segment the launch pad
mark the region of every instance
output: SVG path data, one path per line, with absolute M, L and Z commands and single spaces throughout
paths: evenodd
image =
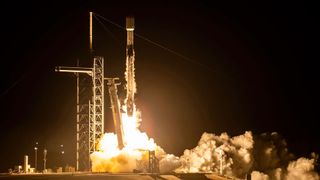
M 47 149 L 44 150 L 43 168 L 37 167 L 37 147 L 35 147 L 35 164 L 34 169 L 28 162 L 28 155 L 25 156 L 23 170 L 19 167 L 22 165 L 15 166 L 14 170 L 10 169 L 8 174 L 0 174 L 0 179 L 57 179 L 161 179 L 177 180 L 182 179 L 233 179 L 223 175 L 232 173 L 225 173 L 222 157 L 222 153 L 220 151 L 220 158 L 206 154 L 206 160 L 201 157 L 193 161 L 206 161 L 219 160 L 221 166 L 217 167 L 209 165 L 203 167 L 191 166 L 189 162 L 190 158 L 179 158 L 173 154 L 169 154 L 144 132 L 139 128 L 142 121 L 141 113 L 135 103 L 135 96 L 137 92 L 137 88 L 135 76 L 135 66 L 134 33 L 135 25 L 133 17 L 127 17 L 125 29 L 127 37 L 125 66 L 124 77 L 125 82 L 124 86 L 125 96 L 119 98 L 118 93 L 119 77 L 105 76 L 109 70 L 105 65 L 109 61 L 105 61 L 104 57 L 94 54 L 92 42 L 93 41 L 92 20 L 94 13 L 90 12 L 89 25 L 89 39 L 90 55 L 88 60 L 91 65 L 77 62 L 76 66 L 56 66 L 55 72 L 68 73 L 75 75 L 77 84 L 76 91 L 76 144 L 75 158 L 74 167 L 67 164 L 63 171 L 63 163 L 58 167 L 48 168 L 47 163 Z M 105 107 L 111 107 L 114 132 L 105 132 Z M 110 99 L 110 104 L 106 106 L 105 99 L 108 95 Z
M 161 174 L 139 173 L 94 173 L 78 172 L 76 173 L 63 173 L 41 174 L 0 174 L 0 179 L 9 180 L 29 180 L 33 179 L 42 180 L 84 180 L 82 179 L 91 180 L 153 180 L 157 179 L 166 180 L 190 180 L 194 179 L 201 180 L 209 180 L 207 179 L 216 180 L 229 180 L 233 178 L 222 177 L 216 174 L 200 173 L 196 173 L 174 174 Z
M 89 28 L 89 33 L 90 61 L 94 61 L 92 67 L 80 67 L 78 62 L 77 67 L 70 67 L 60 66 L 56 67 L 56 72 L 61 72 L 74 73 L 77 78 L 77 128 L 76 173 L 72 174 L 67 174 L 72 178 L 80 176 L 86 176 L 95 179 L 101 176 L 105 176 L 105 178 L 134 179 L 138 176 L 138 180 L 142 178 L 161 179 L 208 179 L 208 175 L 201 173 L 193 173 L 202 171 L 190 171 L 191 173 L 186 173 L 187 171 L 173 171 L 181 166 L 181 162 L 176 160 L 175 156 L 168 154 L 150 138 L 146 134 L 138 129 L 141 121 L 140 113 L 137 109 L 135 103 L 135 95 L 137 91 L 136 87 L 135 74 L 134 27 L 134 17 L 126 17 L 126 29 L 127 34 L 126 53 L 125 86 L 126 96 L 123 104 L 119 101 L 117 86 L 121 83 L 115 82 L 120 79 L 116 77 L 105 77 L 105 66 L 104 57 L 93 55 L 93 47 L 92 42 L 93 38 L 92 31 L 92 18 L 94 14 L 90 11 Z M 114 127 L 114 133 L 105 133 L 104 125 L 104 121 L 105 91 L 105 83 L 108 90 L 113 117 Z M 91 91 L 89 100 L 85 103 L 88 108 L 85 118 L 79 117 L 82 115 L 80 106 L 83 106 L 80 102 L 83 97 L 80 93 L 82 91 L 80 85 L 81 79 L 80 73 L 89 80 L 88 86 Z M 223 175 L 223 167 L 221 163 L 219 175 L 209 174 L 215 179 L 225 179 Z M 81 121 L 87 124 L 86 128 L 81 128 Z M 204 172 L 214 172 L 211 168 Z M 84 133 L 88 138 L 82 138 Z M 81 152 L 84 152 L 83 156 L 79 156 Z M 83 171 L 91 173 L 78 173 Z M 108 173 L 99 173 L 101 172 L 110 172 Z M 161 173 L 170 173 L 168 174 L 159 174 Z M 84 164 L 81 168 L 80 164 Z

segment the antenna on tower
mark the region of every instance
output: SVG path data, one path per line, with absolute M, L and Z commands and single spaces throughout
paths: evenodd
M 93 12 L 89 12 L 90 17 L 89 20 L 89 46 L 90 54 L 90 58 L 92 58 L 93 51 L 92 40 L 93 35 L 92 34 L 92 18 Z

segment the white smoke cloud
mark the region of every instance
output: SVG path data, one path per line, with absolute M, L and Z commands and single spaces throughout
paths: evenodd
M 288 165 L 289 161 L 293 160 L 294 159 L 294 155 L 288 151 L 286 142 L 278 133 L 274 132 L 270 134 L 264 133 L 258 136 L 255 136 L 254 141 L 255 143 L 254 148 L 254 152 L 253 150 L 255 161 L 253 169 L 260 171 L 265 172 L 271 171 L 277 168 L 284 168 Z
M 193 149 L 189 150 L 185 150 L 183 155 L 180 158 L 182 166 L 175 171 L 180 172 L 220 172 L 220 164 L 222 161 L 222 169 L 223 173 L 227 175 L 240 177 L 244 177 L 251 167 L 253 163 L 252 152 L 253 144 L 253 140 L 252 133 L 248 131 L 245 134 L 231 138 L 226 134 L 228 133 L 223 133 L 219 136 L 213 134 L 205 133 L 202 136 L 198 144 L 198 146 Z
M 160 159 L 159 163 L 159 167 L 160 173 L 164 173 L 171 172 L 181 166 L 181 162 L 179 158 L 179 157 L 176 156 L 172 154 L 166 154 L 165 156 Z
M 258 171 L 253 171 L 251 174 L 251 179 L 254 180 L 270 180 L 269 176 L 268 175 Z
M 293 154 L 288 151 L 287 144 L 285 140 L 276 132 L 270 133 L 266 133 L 253 137 L 251 132 L 248 131 L 241 135 L 230 138 L 227 133 L 223 133 L 219 136 L 208 133 L 203 134 L 197 146 L 190 150 L 185 150 L 183 155 L 180 157 L 181 167 L 175 170 L 177 172 L 191 173 L 198 172 L 211 172 L 220 173 L 220 164 L 222 161 L 222 173 L 227 176 L 243 178 L 251 174 L 252 180 L 319 180 L 319 176 L 315 169 L 316 162 L 318 156 L 314 154 L 312 158 L 300 158 L 296 160 Z
M 254 180 L 270 180 L 268 175 L 265 174 L 261 172 L 257 171 L 253 171 L 251 174 L 251 179 Z
M 314 171 L 315 161 L 316 161 L 315 159 L 299 158 L 298 160 L 290 162 L 287 168 L 287 172 L 288 170 L 286 177 L 287 180 L 319 180 L 319 175 Z
M 252 180 L 319 180 L 319 176 L 315 171 L 314 167 L 315 163 L 315 159 L 310 159 L 304 158 L 302 157 L 295 161 L 291 161 L 286 169 L 277 168 L 271 171 L 267 174 L 263 173 L 264 172 L 254 171 L 251 174 L 251 176 Z

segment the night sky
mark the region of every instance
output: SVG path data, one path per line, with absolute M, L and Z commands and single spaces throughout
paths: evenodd
M 138 37 L 135 37 L 137 95 L 136 102 L 143 119 L 141 128 L 169 153 L 173 153 L 180 156 L 184 149 L 195 147 L 203 132 L 217 133 L 228 132 L 231 136 L 238 135 L 250 130 L 255 134 L 278 131 L 287 141 L 289 149 L 299 156 L 306 156 L 313 151 L 320 152 L 319 141 L 319 126 L 315 125 L 319 117 L 316 98 L 318 94 L 317 84 L 318 80 L 314 53 L 311 48 L 314 35 L 311 30 L 312 12 L 306 4 L 296 3 L 221 3 L 190 2 L 178 3 L 159 1 L 141 1 L 137 3 L 87 2 L 36 2 L 28 1 L 24 2 L 11 2 L 1 5 L 1 35 L 2 43 L 0 73 L 1 85 L 0 92 L 1 120 L 0 129 L 1 144 L 0 153 L 0 171 L 3 172 L 17 164 L 22 163 L 23 155 L 28 154 L 33 167 L 35 141 L 39 143 L 38 167 L 42 168 L 42 153 L 45 146 L 48 150 L 48 166 L 53 167 L 59 164 L 60 143 L 64 145 L 65 161 L 72 165 L 75 165 L 76 103 L 76 80 L 74 75 L 53 72 L 56 65 L 75 66 L 78 58 L 81 65 L 90 65 L 88 45 L 89 39 L 89 10 L 125 27 L 125 17 L 130 14 L 135 17 L 136 33 L 174 51 L 174 53 L 150 43 Z M 104 27 L 94 18 L 93 27 L 94 35 L 93 40 L 94 54 L 105 57 L 106 77 L 119 77 L 124 85 L 126 31 L 100 19 Z M 108 94 L 106 98 L 106 116 L 105 121 L 106 131 L 114 131 Z M 123 84 L 119 89 L 119 96 L 124 98 Z

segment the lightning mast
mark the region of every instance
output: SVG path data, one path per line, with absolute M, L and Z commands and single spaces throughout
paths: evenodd
M 136 92 L 136 87 L 134 69 L 135 52 L 134 51 L 134 18 L 132 17 L 127 17 L 126 20 L 127 41 L 126 50 L 126 70 L 125 75 L 127 83 L 127 88 L 126 86 L 127 92 L 126 103 L 127 113 L 130 118 L 133 114 L 134 110 L 134 95 Z

